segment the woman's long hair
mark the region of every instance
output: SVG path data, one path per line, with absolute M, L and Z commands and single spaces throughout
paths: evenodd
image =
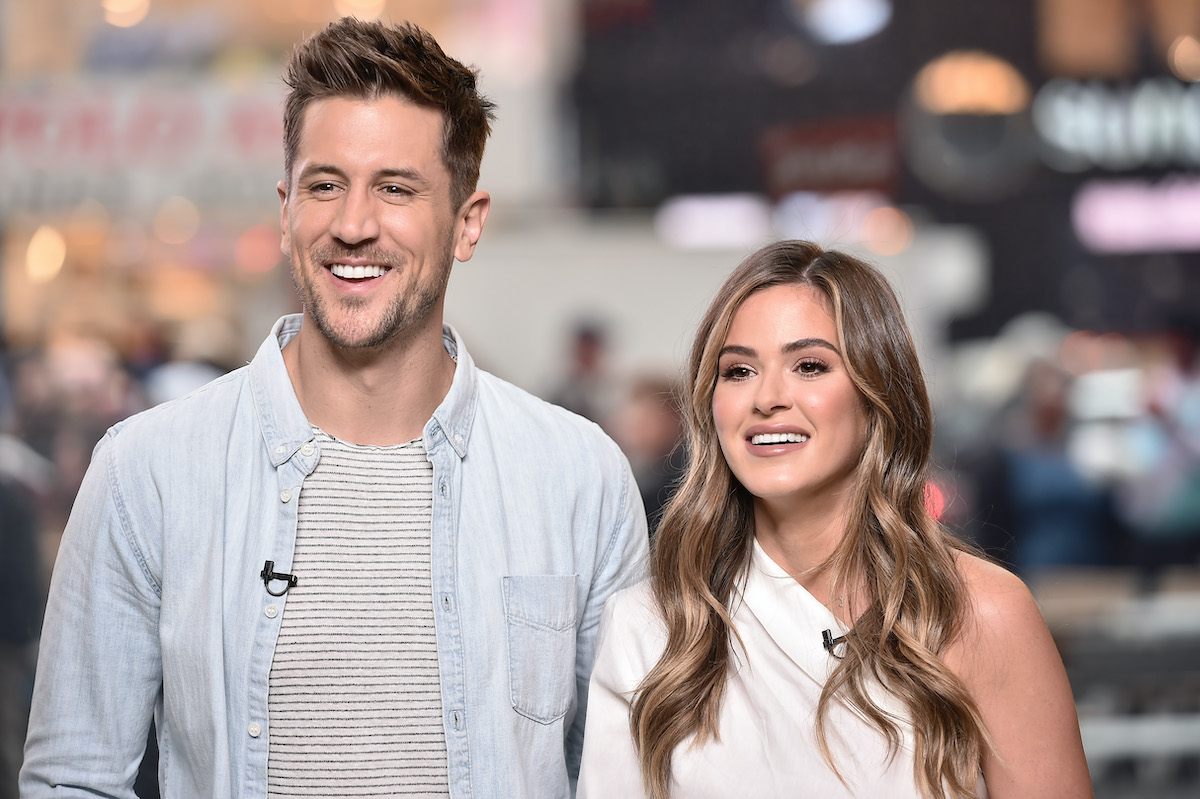
M 652 587 L 669 635 L 664 654 L 640 685 L 632 704 L 631 727 L 650 799 L 666 799 L 669 794 L 672 752 L 693 733 L 696 745 L 719 737 L 718 720 L 731 660 L 731 600 L 749 565 L 754 533 L 753 498 L 731 473 L 720 448 L 711 409 L 720 352 L 736 312 L 750 294 L 778 285 L 809 285 L 823 294 L 831 307 L 846 368 L 863 401 L 869 432 L 856 474 L 846 534 L 825 564 L 830 570 L 831 596 L 853 581 L 867 591 L 867 608 L 854 622 L 844 654 L 822 691 L 815 720 L 822 754 L 841 778 L 826 735 L 831 704 L 840 700 L 857 709 L 885 738 L 894 755 L 903 737 L 897 721 L 871 699 L 868 686 L 877 683 L 907 706 L 913 726 L 916 783 L 927 798 L 974 797 L 982 756 L 991 743 L 974 700 L 940 657 L 961 628 L 965 595 L 954 557 L 960 546 L 929 514 L 925 497 L 932 440 L 932 413 L 915 348 L 894 293 L 882 274 L 857 259 L 804 242 L 780 241 L 747 257 L 723 284 L 700 323 L 689 358 L 689 395 L 682 398 L 689 461 L 687 471 L 656 532 L 651 557 Z

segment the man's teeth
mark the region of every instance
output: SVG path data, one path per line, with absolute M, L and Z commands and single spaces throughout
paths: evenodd
M 796 433 L 772 433 L 768 434 L 757 434 L 751 437 L 751 443 L 757 445 L 764 444 L 793 443 L 801 443 L 807 441 L 809 437 L 807 435 Z
M 385 267 L 376 265 L 362 266 L 363 265 L 352 266 L 340 264 L 333 264 L 330 268 L 331 272 L 338 278 L 348 279 L 374 278 L 383 276 L 387 270 Z

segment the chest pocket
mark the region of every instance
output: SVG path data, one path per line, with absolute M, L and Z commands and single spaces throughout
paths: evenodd
M 575 695 L 576 617 L 576 575 L 538 575 L 534 576 L 510 576 L 502 578 L 507 631 L 508 664 L 511 705 L 518 713 L 539 723 L 548 724 L 564 717 Z

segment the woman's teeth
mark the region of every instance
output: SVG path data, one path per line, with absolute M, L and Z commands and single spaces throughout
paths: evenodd
M 771 433 L 767 434 L 759 434 L 752 436 L 751 441 L 754 445 L 767 444 L 790 443 L 802 443 L 808 440 L 808 436 L 803 434 L 795 433 Z

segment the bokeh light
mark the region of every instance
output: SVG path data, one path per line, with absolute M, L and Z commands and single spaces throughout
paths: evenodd
M 160 207 L 155 217 L 154 226 L 155 235 L 165 244 L 183 244 L 190 241 L 200 227 L 200 212 L 188 198 L 173 196 L 166 199 Z
M 1031 94 L 1028 84 L 1016 69 L 1007 61 L 981 51 L 953 51 L 933 60 L 920 70 L 914 82 L 914 94 L 916 102 L 927 111 L 934 114 L 962 114 L 1001 115 L 1017 113 L 1029 105 Z
M 61 272 L 66 256 L 66 242 L 61 232 L 49 225 L 43 225 L 36 230 L 31 238 L 27 249 L 26 262 L 26 274 L 32 283 L 46 283 L 51 281 Z
M 150 0 L 102 0 L 105 22 L 117 27 L 132 27 L 142 22 L 148 15 L 150 8 Z

